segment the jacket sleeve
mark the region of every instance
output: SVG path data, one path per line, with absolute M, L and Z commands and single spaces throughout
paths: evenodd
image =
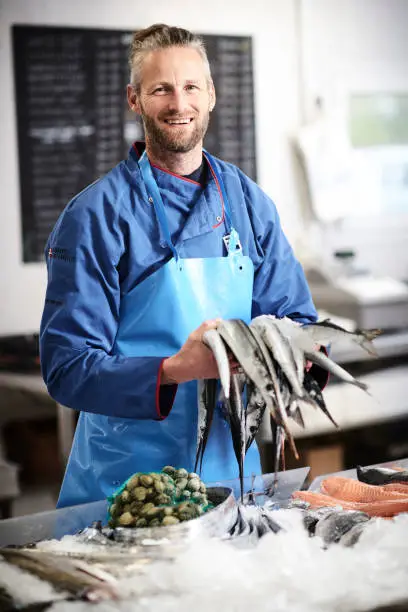
M 161 420 L 167 416 L 172 406 L 177 387 L 160 387 L 160 375 L 163 357 L 126 357 L 112 354 L 118 325 L 120 301 L 120 287 L 117 267 L 125 248 L 125 222 L 100 193 L 91 205 L 86 191 L 62 213 L 49 239 L 46 250 L 48 281 L 40 332 L 40 353 L 42 373 L 50 395 L 58 402 L 73 409 L 117 417 Z
M 278 213 L 274 204 L 260 189 L 257 194 L 252 196 L 257 205 L 252 208 L 252 224 L 255 236 L 256 249 L 254 286 L 253 293 L 252 318 L 261 314 L 273 314 L 280 318 L 286 316 L 305 324 L 316 322 L 317 314 L 305 276 L 301 265 L 296 258 L 290 245 L 282 229 Z M 310 372 L 322 389 L 326 386 L 328 379 L 328 373 L 318 366 L 313 365 Z
M 256 205 L 252 211 L 252 221 L 255 238 L 257 255 L 256 259 L 253 298 L 253 317 L 262 314 L 273 314 L 280 318 L 286 316 L 303 323 L 310 323 L 317 320 L 317 315 L 301 264 L 297 260 L 289 243 L 282 229 L 278 213 L 274 204 L 260 189 L 254 197 Z

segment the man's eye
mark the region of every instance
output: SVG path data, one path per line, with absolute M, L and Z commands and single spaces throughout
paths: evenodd
M 189 90 L 196 90 L 199 88 L 196 85 L 190 84 L 186 86 L 186 89 Z
M 157 94 L 164 93 L 166 91 L 164 87 L 160 86 L 160 87 L 155 88 L 153 91 L 154 94 L 159 93 Z

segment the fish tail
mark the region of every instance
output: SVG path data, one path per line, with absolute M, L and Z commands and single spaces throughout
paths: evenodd
M 374 339 L 384 332 L 380 329 L 373 329 L 371 330 L 360 330 L 361 335 L 363 335 L 366 340 L 370 341 Z
M 294 393 L 290 396 L 289 403 L 290 406 L 297 405 L 302 405 L 302 403 L 308 404 L 314 407 L 315 408 L 317 407 L 316 402 L 305 389 L 304 395 L 300 397 L 298 394 Z
M 244 497 L 244 470 L 242 458 L 239 463 L 239 471 L 240 491 L 240 499 L 241 503 L 243 503 Z
M 364 336 L 362 340 L 359 343 L 361 347 L 362 348 L 370 355 L 378 358 L 379 356 L 378 352 L 372 343 L 370 339 L 369 339 Z
M 325 406 L 324 410 L 322 407 L 322 410 L 332 423 L 337 429 L 341 429 L 340 428 L 338 424 L 332 416 L 328 409 L 327 410 L 327 406 Z
M 382 333 L 382 329 L 373 329 L 371 330 L 357 330 L 354 338 L 361 347 L 369 354 L 374 357 L 379 357 L 378 353 L 376 349 L 372 343 L 372 341 Z
M 305 429 L 305 424 L 301 410 L 299 405 L 296 405 L 293 411 L 290 412 L 289 416 L 293 419 L 295 423 L 304 429 Z
M 368 394 L 368 388 L 369 388 L 367 384 L 357 380 L 355 380 L 354 383 L 357 386 L 361 389 L 367 392 Z

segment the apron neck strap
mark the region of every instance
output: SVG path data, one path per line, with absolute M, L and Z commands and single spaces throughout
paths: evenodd
M 146 151 L 144 151 L 138 162 L 139 166 L 148 194 L 149 200 L 154 206 L 158 218 L 159 224 L 163 232 L 166 241 L 172 252 L 174 257 L 177 261 L 179 257 L 178 253 L 172 241 L 167 218 L 162 198 L 152 171 L 150 163 L 147 156 Z
M 215 160 L 211 154 L 207 151 L 203 150 L 204 157 L 206 158 L 210 168 L 210 170 L 219 191 L 221 199 L 223 203 L 224 216 L 224 220 L 226 229 L 228 235 L 234 230 L 232 222 L 231 210 L 229 204 L 229 202 L 224 183 L 221 174 L 218 169 L 217 164 Z
M 148 194 L 149 200 L 154 206 L 158 218 L 159 224 L 163 231 L 164 237 L 176 260 L 178 260 L 179 256 L 175 246 L 172 241 L 167 218 L 162 198 L 149 161 L 145 150 L 138 162 L 139 166 Z M 221 174 L 218 170 L 216 161 L 207 151 L 203 151 L 204 155 L 209 165 L 210 170 L 218 189 L 223 203 L 224 217 L 224 221 L 228 236 L 238 236 L 238 235 L 232 224 L 230 207 L 224 183 L 222 179 Z M 231 249 L 227 246 L 228 250 L 232 250 L 236 249 L 234 240 L 234 245 L 231 244 Z

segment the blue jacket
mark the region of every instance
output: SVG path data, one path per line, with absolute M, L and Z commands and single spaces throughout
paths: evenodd
M 48 283 L 40 333 L 40 352 L 42 371 L 49 393 L 59 403 L 77 410 L 124 418 L 141 419 L 164 418 L 170 410 L 174 395 L 174 387 L 157 387 L 161 358 L 125 357 L 111 354 L 117 330 L 121 297 L 169 259 L 171 254 L 163 239 L 139 171 L 131 169 L 127 160 L 118 164 L 114 169 L 73 198 L 59 218 L 49 238 L 46 249 Z M 234 224 L 239 234 L 244 252 L 254 262 L 255 274 L 253 292 L 252 316 L 267 313 L 282 317 L 286 315 L 303 322 L 314 322 L 317 317 L 303 272 L 282 230 L 275 205 L 259 187 L 236 167 L 216 159 L 228 194 Z M 153 171 L 165 205 L 172 237 L 182 257 L 213 257 L 227 254 L 222 239 L 225 234 L 222 200 L 213 181 L 209 181 L 204 189 L 200 184 L 155 167 Z M 141 145 L 134 145 L 128 155 L 138 159 Z

